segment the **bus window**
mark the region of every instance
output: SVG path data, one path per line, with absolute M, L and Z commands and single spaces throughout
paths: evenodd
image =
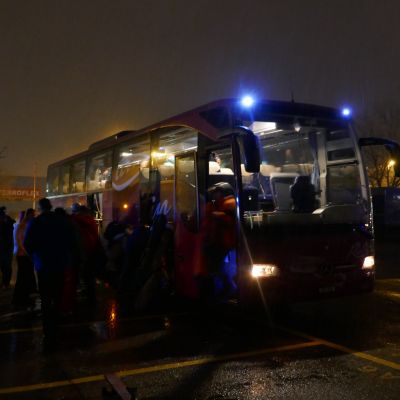
M 47 183 L 47 187 L 46 189 L 47 195 L 57 195 L 59 192 L 59 172 L 60 174 L 59 168 L 55 167 L 51 167 L 53 168 L 49 168 L 48 172 Z
M 327 152 L 328 156 L 328 161 L 334 161 L 350 159 L 354 159 L 355 157 L 355 152 L 354 148 L 343 148 L 345 149 L 340 149 L 329 151 Z
M 230 147 L 226 147 L 211 152 L 209 156 L 208 171 L 209 172 L 208 179 L 208 188 L 217 183 L 225 182 L 230 184 L 234 189 L 235 185 L 235 179 L 233 169 L 233 164 L 231 148 Z
M 353 140 L 349 135 L 348 130 L 339 130 L 335 131 L 326 131 L 326 144 L 327 160 L 332 162 L 340 160 L 355 160 L 356 157 L 355 152 L 355 144 Z
M 158 200 L 162 210 L 167 214 L 168 220 L 172 222 L 173 218 L 173 213 L 171 210 L 173 206 L 174 192 L 175 166 L 175 154 L 197 149 L 197 131 L 184 127 L 173 127 L 169 128 L 161 128 L 153 139 L 151 154 L 152 158 L 152 168 L 155 173 L 157 170 L 157 177 L 159 180 L 159 189 Z
M 328 181 L 328 202 L 335 204 L 355 204 L 360 202 L 361 196 L 361 188 L 359 168 L 358 164 L 352 164 L 350 165 L 343 165 L 329 166 L 327 179 Z
M 328 204 L 359 204 L 362 197 L 361 180 L 359 163 L 356 156 L 354 139 L 350 137 L 348 130 L 340 130 L 326 131 L 327 176 L 327 200 Z
M 345 139 L 349 139 L 350 137 L 349 131 L 346 129 L 344 130 L 336 130 L 328 131 L 326 134 L 326 138 L 327 142 L 330 142 Z
M 62 194 L 66 194 L 70 193 L 70 165 L 65 165 L 61 167 L 61 188 Z
M 125 144 L 119 147 L 117 151 L 118 160 L 116 169 L 113 175 L 112 187 L 115 191 L 113 200 L 114 206 L 115 219 L 128 218 L 131 224 L 137 224 L 139 219 L 139 211 L 141 199 L 149 190 L 149 172 L 150 144 L 149 137 L 147 136 L 132 143 Z M 143 223 L 147 223 L 147 219 L 140 218 Z
M 316 194 L 318 190 L 319 164 L 314 132 L 306 129 L 299 133 L 293 129 L 288 130 L 276 129 L 276 123 L 266 122 L 262 127 L 261 131 L 255 130 L 255 134 L 259 135 L 261 151 L 260 173 L 249 173 L 245 171 L 243 163 L 241 164 L 243 191 L 242 208 L 246 211 L 257 211 L 257 209 L 265 211 L 275 211 L 279 212 L 304 211 L 310 212 L 317 208 Z M 305 205 L 300 199 L 304 193 L 308 199 L 308 203 L 314 203 Z
M 287 215 L 292 213 L 311 214 L 318 208 L 334 204 L 358 204 L 362 196 L 360 179 L 360 169 L 356 159 L 355 144 L 348 131 L 340 125 L 325 126 L 320 127 L 273 122 L 253 122 L 248 125 L 259 138 L 261 151 L 260 173 L 250 173 L 246 172 L 242 161 L 241 169 L 242 173 L 242 210 L 251 214 L 255 213 L 274 212 L 273 221 L 289 222 L 294 219 Z M 326 175 L 320 172 L 326 170 Z
M 147 140 L 128 144 L 120 147 L 118 151 L 118 160 L 117 169 L 113 177 L 113 186 L 115 190 L 123 190 L 122 186 L 126 185 L 127 183 L 132 177 L 131 169 L 137 169 L 141 174 L 137 177 L 143 184 L 148 183 L 149 179 L 150 143 L 148 137 Z
M 72 164 L 71 170 L 71 174 L 72 192 L 74 193 L 83 192 L 85 189 L 85 160 L 81 160 Z
M 184 225 L 189 231 L 196 232 L 198 227 L 197 181 L 195 171 L 195 163 L 194 152 L 190 155 L 186 156 L 177 156 L 176 159 L 176 216 Z
M 87 190 L 93 190 L 106 189 L 111 188 L 112 159 L 112 151 L 106 151 L 106 152 L 95 155 L 89 159 L 87 179 Z

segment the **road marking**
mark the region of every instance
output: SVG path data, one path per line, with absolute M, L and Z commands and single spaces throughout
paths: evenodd
M 380 289 L 376 290 L 376 292 L 380 295 L 382 295 L 393 299 L 400 300 L 400 293 L 392 291 Z
M 108 383 L 112 386 L 115 391 L 119 396 L 121 400 L 131 400 L 132 398 L 126 386 L 119 376 L 118 376 L 114 373 L 110 373 L 108 374 L 104 374 L 104 376 Z
M 0 316 L 0 320 L 9 318 L 17 315 L 25 314 L 29 313 L 26 311 L 18 311 L 14 312 L 3 314 Z
M 389 278 L 387 279 L 378 279 L 377 278 L 376 283 L 400 283 L 400 279 L 396 278 Z
M 370 361 L 375 363 L 381 365 L 397 370 L 400 370 L 400 364 L 395 362 L 386 360 L 363 352 L 360 352 L 342 345 L 338 344 L 322 339 L 309 335 L 305 333 L 290 329 L 284 327 L 278 326 L 278 328 L 288 333 L 304 338 L 314 341 L 319 341 L 324 345 L 342 352 L 350 354 L 356 357 Z
M 378 368 L 370 365 L 365 365 L 357 369 L 361 372 L 366 373 L 372 373 L 378 371 Z
M 188 312 L 181 312 L 183 313 L 165 314 L 160 314 L 152 315 L 137 317 L 130 317 L 122 318 L 118 319 L 118 322 L 126 322 L 135 321 L 148 320 L 160 318 L 166 318 L 177 317 L 191 314 Z M 42 326 L 36 326 L 28 328 L 15 328 L 3 330 L 0 330 L 0 334 L 11 334 L 29 332 L 38 331 L 42 331 Z M 106 324 L 110 322 L 109 320 L 100 320 L 96 321 L 92 321 L 76 323 L 64 324 L 61 325 L 62 328 L 70 328 L 97 324 L 102 323 Z
M 18 328 L 14 329 L 2 330 L 1 329 L 0 334 L 11 334 L 27 332 L 39 331 L 43 330 L 41 326 L 33 326 L 35 327 L 27 328 Z
M 388 372 L 380 376 L 381 379 L 388 380 L 400 379 L 400 375 L 394 375 L 390 372 Z
M 323 345 L 322 341 L 316 340 L 306 342 L 290 345 L 281 346 L 272 348 L 267 348 L 244 352 L 217 356 L 212 356 L 196 359 L 156 365 L 120 371 L 116 373 L 117 376 L 124 377 L 181 368 L 204 365 L 212 363 L 230 361 L 273 353 L 295 350 Z M 95 375 L 80 378 L 29 385 L 0 388 L 0 394 L 8 394 L 55 388 L 71 385 L 87 383 L 105 380 L 104 375 Z

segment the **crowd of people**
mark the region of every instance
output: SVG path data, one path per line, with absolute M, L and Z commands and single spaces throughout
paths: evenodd
M 39 292 L 45 339 L 52 340 L 56 337 L 56 332 L 59 320 L 63 314 L 72 314 L 75 308 L 78 286 L 84 293 L 84 299 L 92 304 L 96 302 L 95 285 L 96 259 L 103 253 L 97 225 L 88 208 L 75 203 L 72 208 L 72 214 L 68 215 L 63 208 L 56 208 L 53 212 L 50 199 L 44 198 L 39 201 L 39 215 L 35 217 L 35 210 L 31 208 L 21 212 L 17 222 L 7 215 L 5 207 L 0 208 L 0 249 L 2 280 L 2 288 L 10 288 L 12 270 L 13 252 L 16 258 L 17 266 L 17 274 L 12 299 L 13 305 L 19 309 L 34 309 L 36 296 Z
M 160 258 L 155 261 L 155 255 L 164 251 L 166 247 L 172 248 L 171 244 L 172 232 L 167 229 L 167 222 L 164 215 L 156 216 L 151 227 L 130 223 L 130 221 L 111 222 L 100 238 L 99 227 L 88 207 L 74 203 L 69 214 L 62 208 L 53 208 L 49 199 L 45 198 L 38 201 L 39 215 L 35 216 L 35 210 L 31 209 L 21 212 L 17 222 L 8 216 L 4 207 L 0 208 L 0 263 L 3 288 L 10 288 L 12 270 L 13 252 L 17 263 L 17 273 L 12 299 L 13 306 L 21 310 L 33 310 L 39 293 L 45 341 L 52 342 L 56 339 L 60 320 L 63 316 L 75 314 L 77 303 L 85 302 L 90 308 L 96 306 L 96 281 L 104 280 L 116 290 L 120 297 L 137 297 L 141 288 L 149 282 L 161 282 L 160 263 L 166 268 L 166 262 Z M 171 256 L 167 261 L 170 267 L 172 263 Z M 143 304 L 143 293 L 138 301 Z
M 163 212 L 152 212 L 151 225 L 140 223 L 143 218 L 134 206 L 123 220 L 109 223 L 103 234 L 99 236 L 99 227 L 88 207 L 75 203 L 68 214 L 64 208 L 53 208 L 49 199 L 43 198 L 38 201 L 39 215 L 31 208 L 21 212 L 17 222 L 7 215 L 5 208 L 0 208 L 0 264 L 2 276 L 2 287 L 10 288 L 13 252 L 17 263 L 17 273 L 12 299 L 13 305 L 19 309 L 33 309 L 39 293 L 44 335 L 49 342 L 56 340 L 60 320 L 65 315 L 74 315 L 77 303 L 85 302 L 89 307 L 95 307 L 97 281 L 106 281 L 108 285 L 114 287 L 118 299 L 129 303 L 133 310 L 142 310 L 156 303 L 160 304 L 171 291 L 174 277 L 173 232 Z M 235 201 L 231 185 L 219 183 L 210 188 L 204 220 L 200 228 L 204 269 L 197 271 L 200 297 L 211 300 L 216 295 L 217 283 L 222 287 L 218 290 L 224 296 L 229 296 L 235 289 L 235 283 L 225 269 L 230 252 L 236 245 L 235 215 Z

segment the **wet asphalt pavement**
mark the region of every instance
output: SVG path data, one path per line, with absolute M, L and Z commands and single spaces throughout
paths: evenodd
M 9 304 L 12 290 L 2 291 L 0 295 L 0 399 L 102 399 L 102 389 L 110 387 L 103 374 L 117 373 L 128 387 L 137 388 L 137 399 L 400 399 L 400 251 L 398 238 L 387 238 L 377 243 L 377 284 L 374 293 L 312 303 L 295 305 L 291 313 L 270 325 L 266 315 L 243 313 L 235 304 L 218 307 L 211 310 L 198 309 L 188 304 L 168 305 L 164 310 L 142 315 L 126 313 L 118 306 L 111 289 L 98 286 L 100 302 L 95 310 L 81 303 L 77 315 L 64 321 L 56 351 L 49 354 L 43 352 L 39 310 L 15 312 Z

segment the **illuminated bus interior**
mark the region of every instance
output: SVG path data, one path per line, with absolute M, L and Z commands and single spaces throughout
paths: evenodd
M 347 127 L 342 125 L 313 126 L 301 125 L 295 122 L 289 125 L 272 122 L 257 122 L 248 123 L 249 128 L 258 136 L 260 142 L 261 162 L 259 173 L 248 173 L 241 164 L 243 197 L 242 206 L 247 216 L 252 216 L 262 220 L 262 213 L 274 213 L 274 218 L 268 218 L 268 222 L 292 223 L 303 218 L 305 222 L 320 221 L 318 215 L 324 212 L 324 209 L 335 206 L 350 206 L 353 213 L 355 208 L 359 209 L 356 214 L 360 219 L 362 213 L 366 214 L 367 191 L 362 189 L 362 171 L 356 151 L 356 145 Z M 277 218 L 275 214 L 296 214 L 296 217 L 283 217 Z M 305 218 L 303 214 L 313 214 L 312 218 Z

